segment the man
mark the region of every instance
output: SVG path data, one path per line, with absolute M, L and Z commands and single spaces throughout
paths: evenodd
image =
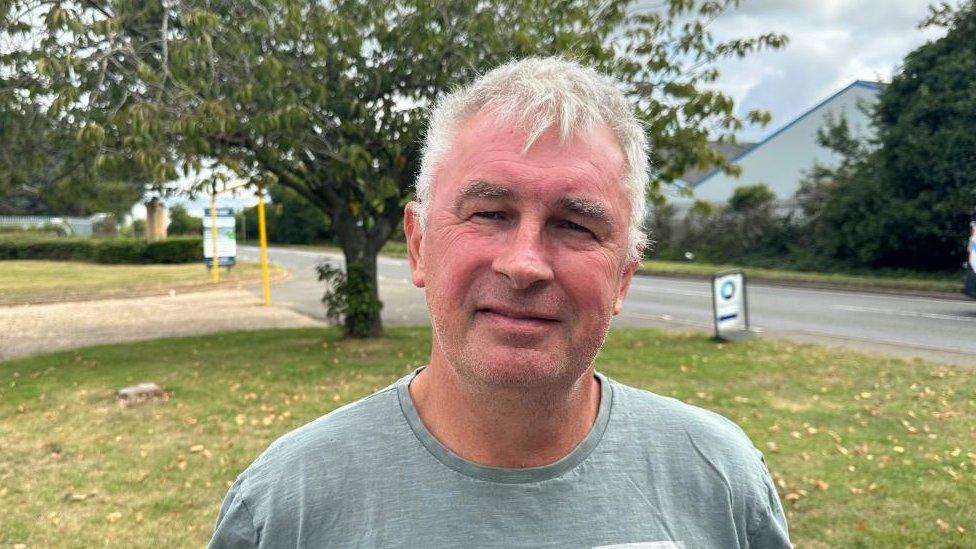
M 619 384 L 595 372 L 594 361 L 613 315 L 619 312 L 641 252 L 647 160 L 645 135 L 623 95 L 595 71 L 559 59 L 529 59 L 502 66 L 444 99 L 433 111 L 415 201 L 406 207 L 405 224 L 413 283 L 425 289 L 433 330 L 430 364 L 384 390 L 325 416 L 281 438 L 238 478 L 224 502 L 211 546 L 252 546 L 595 547 L 634 543 L 655 547 L 789 547 L 781 506 L 760 455 L 734 424 L 709 412 Z

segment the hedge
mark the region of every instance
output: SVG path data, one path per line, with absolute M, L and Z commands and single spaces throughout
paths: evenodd
M 174 237 L 166 240 L 149 243 L 141 240 L 129 239 L 99 239 L 68 237 L 60 238 L 32 237 L 0 235 L 0 260 L 31 259 L 56 260 L 73 260 L 112 264 L 185 263 L 203 261 L 202 237 Z

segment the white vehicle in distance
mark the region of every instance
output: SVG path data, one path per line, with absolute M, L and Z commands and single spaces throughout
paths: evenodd
M 976 212 L 975 210 L 970 224 L 971 230 L 971 235 L 968 244 L 967 254 L 969 259 L 965 265 L 966 271 L 966 275 L 963 292 L 976 300 Z

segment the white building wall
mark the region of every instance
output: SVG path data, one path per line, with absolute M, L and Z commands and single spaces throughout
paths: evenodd
M 727 202 L 736 187 L 764 183 L 774 192 L 779 200 L 788 201 L 792 198 L 805 174 L 812 168 L 815 162 L 826 165 L 836 165 L 839 160 L 836 155 L 817 144 L 817 131 L 825 125 L 827 116 L 832 114 L 836 119 L 843 113 L 855 135 L 865 137 L 871 131 L 868 118 L 859 106 L 876 102 L 879 90 L 878 85 L 872 83 L 856 82 L 773 134 L 742 154 L 733 164 L 741 167 L 739 178 L 718 172 L 703 179 L 693 188 L 694 198 L 674 198 L 675 205 L 682 209 L 696 199 L 719 203 Z

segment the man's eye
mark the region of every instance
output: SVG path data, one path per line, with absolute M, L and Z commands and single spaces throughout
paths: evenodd
M 500 220 L 504 219 L 504 215 L 502 212 L 494 211 L 485 211 L 483 212 L 477 212 L 473 214 L 473 217 L 482 219 L 493 220 Z
M 571 230 L 571 231 L 585 233 L 590 234 L 594 234 L 586 227 L 578 224 L 567 220 L 563 220 L 560 225 L 564 228 Z

